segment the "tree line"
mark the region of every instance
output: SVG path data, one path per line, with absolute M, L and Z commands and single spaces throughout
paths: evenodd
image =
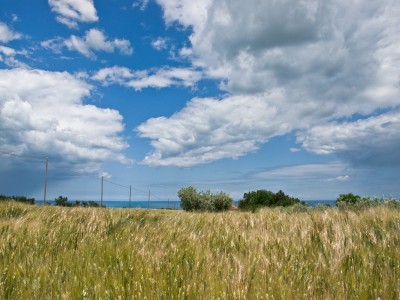
M 194 187 L 190 186 L 178 190 L 178 196 L 181 201 L 181 206 L 183 210 L 190 211 L 208 211 L 213 212 L 226 211 L 233 208 L 237 209 L 233 204 L 233 200 L 227 193 L 221 192 L 214 194 L 209 191 L 202 191 L 198 192 Z M 239 210 L 254 212 L 263 207 L 287 207 L 296 205 L 305 208 L 308 206 L 305 202 L 286 194 L 281 190 L 275 193 L 268 190 L 260 190 L 244 193 L 243 198 L 239 200 L 238 207 Z M 365 197 L 349 193 L 347 194 L 340 194 L 335 203 L 339 209 L 361 209 L 379 205 L 388 205 L 393 207 L 400 208 L 400 200 L 395 198 L 377 198 Z

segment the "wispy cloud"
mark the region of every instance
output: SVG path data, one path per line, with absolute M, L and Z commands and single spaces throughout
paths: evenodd
M 124 67 L 113 66 L 115 67 L 101 69 L 91 77 L 94 81 L 99 81 L 105 86 L 113 84 L 118 84 L 127 87 L 133 88 L 138 91 L 139 91 L 145 88 L 164 88 L 172 86 L 176 86 L 193 87 L 202 77 L 202 73 L 193 69 L 164 67 L 156 69 L 135 71 Z
M 49 49 L 57 53 L 61 53 L 61 51 L 65 48 L 71 51 L 76 51 L 87 57 L 94 59 L 96 58 L 95 52 L 106 52 L 111 53 L 117 50 L 124 55 L 130 55 L 134 52 L 129 41 L 125 39 L 119 39 L 109 40 L 107 36 L 99 29 L 89 29 L 83 37 L 78 37 L 74 35 L 67 39 L 59 37 L 41 42 L 42 47 Z
M 57 21 L 66 25 L 71 28 L 78 28 L 78 22 L 94 22 L 98 21 L 97 11 L 94 6 L 93 0 L 48 0 L 51 10 L 57 14 Z
M 157 50 L 160 51 L 166 49 L 167 49 L 168 45 L 168 40 L 164 38 L 159 37 L 151 42 L 152 47 Z
M 0 42 L 5 43 L 9 42 L 10 41 L 22 38 L 22 34 L 18 33 L 13 30 L 6 24 L 2 22 L 0 22 Z

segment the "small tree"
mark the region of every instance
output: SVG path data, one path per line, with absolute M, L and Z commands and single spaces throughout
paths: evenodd
M 346 194 L 340 194 L 338 198 L 336 200 L 336 205 L 344 205 L 342 204 L 349 205 L 354 205 L 362 201 L 362 197 L 358 195 L 354 195 L 353 193 L 350 193 Z
M 261 207 L 268 207 L 285 206 L 283 207 L 290 206 L 296 204 L 305 205 L 305 203 L 296 198 L 291 197 L 287 195 L 281 190 L 276 193 L 266 190 L 258 190 L 243 194 L 243 199 L 239 201 L 239 208 L 241 209 L 254 211 Z
M 68 206 L 68 202 L 67 204 L 68 198 L 66 197 L 60 196 L 57 198 L 55 198 L 55 205 L 58 206 Z
M 232 198 L 228 195 L 225 193 L 221 192 L 213 196 L 214 211 L 222 211 L 229 210 L 232 206 Z
M 191 186 L 180 189 L 178 192 L 178 196 L 181 201 L 181 206 L 183 210 L 190 211 L 221 211 L 228 210 L 232 205 L 233 200 L 230 196 L 225 193 L 221 192 L 217 194 L 213 194 L 209 191 L 202 192 L 198 192 L 194 187 Z

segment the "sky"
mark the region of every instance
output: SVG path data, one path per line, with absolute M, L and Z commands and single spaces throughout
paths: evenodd
M 396 0 L 369 1 L 317 0 L 247 0 L 47 0 L 0 0 L 0 194 L 28 196 L 43 200 L 46 159 L 48 159 L 47 200 L 62 195 L 75 200 L 100 200 L 102 176 L 104 180 L 104 200 L 127 200 L 132 186 L 132 200 L 147 199 L 149 190 L 154 200 L 177 200 L 177 189 L 191 185 L 199 190 L 224 191 L 238 201 L 246 192 L 262 189 L 283 192 L 303 200 L 329 200 L 350 192 L 366 196 L 400 197 L 399 171 L 400 165 L 400 2 Z

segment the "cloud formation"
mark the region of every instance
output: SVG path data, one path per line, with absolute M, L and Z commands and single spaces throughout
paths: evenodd
M 340 181 L 347 180 L 351 177 L 345 174 L 349 172 L 353 172 L 353 170 L 349 170 L 347 165 L 343 163 L 339 162 L 331 162 L 327 163 L 318 163 L 287 166 L 280 167 L 270 170 L 257 173 L 254 177 L 265 179 L 277 181 L 288 180 L 298 180 L 329 181 L 338 180 Z
M 154 150 L 143 162 L 154 165 L 192 165 L 244 154 L 257 148 L 257 144 L 267 141 L 271 137 L 285 134 L 293 130 L 301 130 L 357 114 L 366 116 L 383 109 L 391 109 L 399 105 L 399 71 L 397 67 L 400 60 L 399 2 L 388 0 L 378 3 L 365 0 L 353 2 L 339 0 L 319 1 L 273 1 L 207 0 L 194 2 L 177 0 L 157 0 L 163 9 L 165 21 L 169 24 L 178 24 L 191 29 L 191 47 L 183 49 L 186 58 L 190 59 L 194 67 L 203 69 L 206 76 L 220 80 L 220 88 L 230 93 L 223 99 L 194 99 L 181 111 L 168 118 L 152 119 L 138 127 L 140 134 L 151 139 Z M 237 128 L 234 142 L 224 145 L 233 133 L 222 129 L 218 142 L 212 143 L 205 136 L 213 136 L 213 132 L 220 128 L 213 126 L 198 127 L 191 125 L 176 129 L 177 116 L 181 120 L 190 118 L 186 111 L 193 111 L 193 116 L 203 116 L 203 124 L 219 124 L 224 128 Z M 215 116 L 210 108 L 223 106 L 227 114 L 233 99 L 244 99 L 236 111 L 242 111 L 229 118 L 222 114 Z M 260 129 L 255 120 L 245 132 L 235 124 L 239 121 L 244 122 L 247 118 L 258 120 L 258 109 L 262 109 L 262 115 L 267 116 L 268 124 Z M 257 138 L 243 133 L 255 130 Z M 194 137 L 189 144 L 181 136 Z M 383 144 L 387 152 L 391 149 L 390 144 Z M 277 124 L 284 124 L 286 129 L 282 130 Z M 249 103 L 245 99 L 258 99 Z M 191 110 L 195 102 L 197 111 Z M 280 95 L 279 100 L 272 95 Z M 176 151 L 171 151 L 171 144 Z
M 282 94 L 276 92 L 269 95 L 255 96 L 232 96 L 220 100 L 211 98 L 205 99 L 196 98 L 189 102 L 184 109 L 170 117 L 153 118 L 138 126 L 137 131 L 141 137 L 150 138 L 154 151 L 145 158 L 143 162 L 150 165 L 161 166 L 172 166 L 187 167 L 207 163 L 224 158 L 237 158 L 258 149 L 259 145 L 277 134 L 283 134 L 291 131 L 291 120 L 278 117 L 280 113 L 271 103 L 278 102 L 282 99 Z
M 98 21 L 97 11 L 94 6 L 93 0 L 48 0 L 51 10 L 57 14 L 57 21 L 66 25 L 71 28 L 78 28 L 78 22 L 94 22 Z
M 353 122 L 335 123 L 337 122 L 316 126 L 298 135 L 298 141 L 306 150 L 319 154 L 335 154 L 344 159 L 358 165 L 379 166 L 389 166 L 400 165 L 400 157 L 399 153 L 400 145 L 400 111 L 394 111 L 365 119 L 361 119 Z
M 123 128 L 122 117 L 116 110 L 99 108 L 93 105 L 84 104 L 83 98 L 89 96 L 92 87 L 86 83 L 65 72 L 51 72 L 40 70 L 12 69 L 10 70 L 0 70 L 0 143 L 2 151 L 12 152 L 18 155 L 26 155 L 44 157 L 48 156 L 51 160 L 71 165 L 72 169 L 80 171 L 98 171 L 101 163 L 111 160 L 123 162 L 129 161 L 121 152 L 128 147 L 121 135 Z
M 168 40 L 164 38 L 159 37 L 151 42 L 152 47 L 158 51 L 164 50 L 167 49 L 168 45 Z
M 42 47 L 50 49 L 55 52 L 61 52 L 62 48 L 66 48 L 71 51 L 76 51 L 87 57 L 94 59 L 96 58 L 95 52 L 106 52 L 111 53 L 117 50 L 124 55 L 130 55 L 134 52 L 129 41 L 125 39 L 119 39 L 109 40 L 107 36 L 99 29 L 89 29 L 83 37 L 78 37 L 74 35 L 67 39 L 57 38 L 41 42 Z
M 26 64 L 21 62 L 15 58 L 16 55 L 21 53 L 18 52 L 14 49 L 9 47 L 3 46 L 0 45 L 0 62 L 3 62 L 6 66 L 14 68 L 18 67 L 21 68 L 30 68 Z
M 133 88 L 138 91 L 139 91 L 145 88 L 165 88 L 171 86 L 176 86 L 193 87 L 202 77 L 202 73 L 193 69 L 177 68 L 164 67 L 164 68 L 150 70 L 134 71 L 124 67 L 113 66 L 115 67 L 105 68 L 100 70 L 92 76 L 92 80 L 99 81 L 105 86 L 113 84 L 118 84 L 127 87 Z
M 21 34 L 14 31 L 7 26 L 8 25 L 0 21 L 0 42 L 2 43 L 6 43 L 12 40 L 19 39 L 23 36 Z

